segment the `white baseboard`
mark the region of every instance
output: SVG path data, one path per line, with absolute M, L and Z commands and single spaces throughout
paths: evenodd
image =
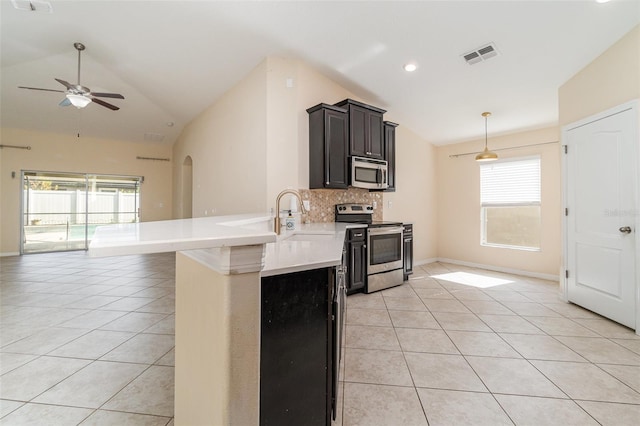
M 425 259 L 417 261 L 414 261 L 414 265 L 417 266 L 433 263 L 437 262 L 439 260 L 436 258 L 428 258 L 430 259 Z
M 560 282 L 560 275 L 546 274 L 533 272 L 510 268 L 506 268 L 492 265 L 486 265 L 452 259 L 446 258 L 437 258 L 436 261 L 446 263 L 456 264 L 458 265 L 506 273 L 525 276 Z
M 6 253 L 0 253 L 0 257 L 18 256 L 21 254 L 18 252 L 8 252 Z

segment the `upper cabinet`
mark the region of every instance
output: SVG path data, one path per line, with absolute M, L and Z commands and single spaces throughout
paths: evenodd
M 346 99 L 334 105 L 348 110 L 349 155 L 379 159 L 384 159 L 383 115 L 386 111 L 382 109 L 349 99 Z
M 332 105 L 322 103 L 308 109 L 309 119 L 309 189 L 329 188 L 342 189 L 351 186 L 350 167 L 350 157 L 355 156 L 387 161 L 387 179 L 389 187 L 384 191 L 395 191 L 395 162 L 395 128 L 399 125 L 382 119 L 385 110 L 349 99 Z
M 397 125 L 399 124 L 388 121 L 384 121 L 384 158 L 387 162 L 388 172 L 388 187 L 385 191 L 394 193 L 396 184 L 395 173 L 396 175 L 396 160 L 395 133 Z
M 307 110 L 309 117 L 309 189 L 328 188 L 345 188 L 349 187 L 348 164 L 348 122 L 347 111 L 342 108 L 326 104 L 319 104 Z

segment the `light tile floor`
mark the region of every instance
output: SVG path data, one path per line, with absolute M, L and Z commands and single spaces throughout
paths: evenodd
M 163 254 L 90 259 L 86 252 L 67 252 L 0 258 L 0 425 L 173 425 L 174 364 L 175 254 Z
M 341 408 L 336 424 L 341 426 L 368 425 L 636 425 L 640 423 L 640 338 L 631 331 L 586 310 L 558 300 L 558 285 L 547 281 L 438 263 L 417 267 L 410 281 L 401 286 L 369 295 L 353 295 L 348 298 L 346 345 L 339 399 Z M 174 326 L 174 255 L 168 254 L 92 259 L 84 251 L 0 258 L 0 425 L 173 425 Z
M 342 408 L 337 424 L 345 426 L 360 425 L 536 425 L 640 425 L 640 338 L 633 331 L 579 307 L 559 300 L 557 283 L 536 279 L 440 263 L 419 266 L 409 281 L 401 286 L 373 294 L 349 296 L 347 301 L 345 365 L 340 395 Z

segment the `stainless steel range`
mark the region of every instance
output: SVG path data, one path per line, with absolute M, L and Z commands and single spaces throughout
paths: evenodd
M 399 222 L 381 222 L 373 221 L 373 206 L 366 204 L 340 204 L 335 206 L 335 222 L 360 223 L 367 224 L 367 282 L 365 288 L 366 294 L 402 284 L 404 279 L 403 270 L 403 225 Z

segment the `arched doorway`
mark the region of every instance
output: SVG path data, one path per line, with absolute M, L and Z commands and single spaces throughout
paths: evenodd
M 188 155 L 184 160 L 182 166 L 182 218 L 192 218 L 192 205 L 193 183 L 193 165 L 192 158 Z

